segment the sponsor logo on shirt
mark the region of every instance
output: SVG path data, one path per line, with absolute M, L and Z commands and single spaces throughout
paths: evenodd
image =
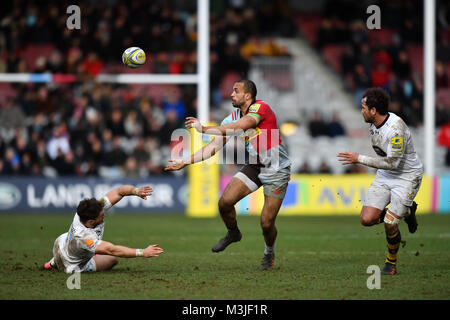
M 249 111 L 247 112 L 256 112 L 254 113 L 258 112 L 259 108 L 260 108 L 261 104 L 254 104 L 249 107 Z
M 403 137 L 393 137 L 391 140 L 391 150 L 394 151 L 402 151 L 403 149 Z

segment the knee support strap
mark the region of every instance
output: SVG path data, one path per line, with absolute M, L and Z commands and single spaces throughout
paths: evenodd
M 392 215 L 392 214 L 388 209 L 387 211 L 384 218 L 384 222 L 391 225 L 395 225 L 399 224 L 400 221 L 401 220 Z

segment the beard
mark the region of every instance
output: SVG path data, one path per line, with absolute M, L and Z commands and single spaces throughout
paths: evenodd
M 233 107 L 238 108 L 239 108 L 245 103 L 241 103 L 239 104 L 238 102 L 232 101 L 232 103 Z
M 367 123 L 371 123 L 369 124 L 373 123 L 373 118 L 367 117 L 363 115 L 364 121 Z

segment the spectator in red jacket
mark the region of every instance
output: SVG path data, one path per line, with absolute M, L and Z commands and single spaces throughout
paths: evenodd
M 87 57 L 83 62 L 82 64 L 84 72 L 93 77 L 95 77 L 99 74 L 103 67 L 103 62 L 99 59 L 97 54 L 94 52 L 90 52 Z
M 372 86 L 375 87 L 381 87 L 385 86 L 391 77 L 392 76 L 392 72 L 391 71 L 385 63 L 379 63 L 374 69 L 372 72 Z

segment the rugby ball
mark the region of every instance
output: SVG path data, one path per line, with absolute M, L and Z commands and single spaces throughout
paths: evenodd
M 146 56 L 144 51 L 141 48 L 137 47 L 131 47 L 126 49 L 123 53 L 122 58 L 124 65 L 131 68 L 135 68 L 139 67 L 144 64 L 146 60 Z

